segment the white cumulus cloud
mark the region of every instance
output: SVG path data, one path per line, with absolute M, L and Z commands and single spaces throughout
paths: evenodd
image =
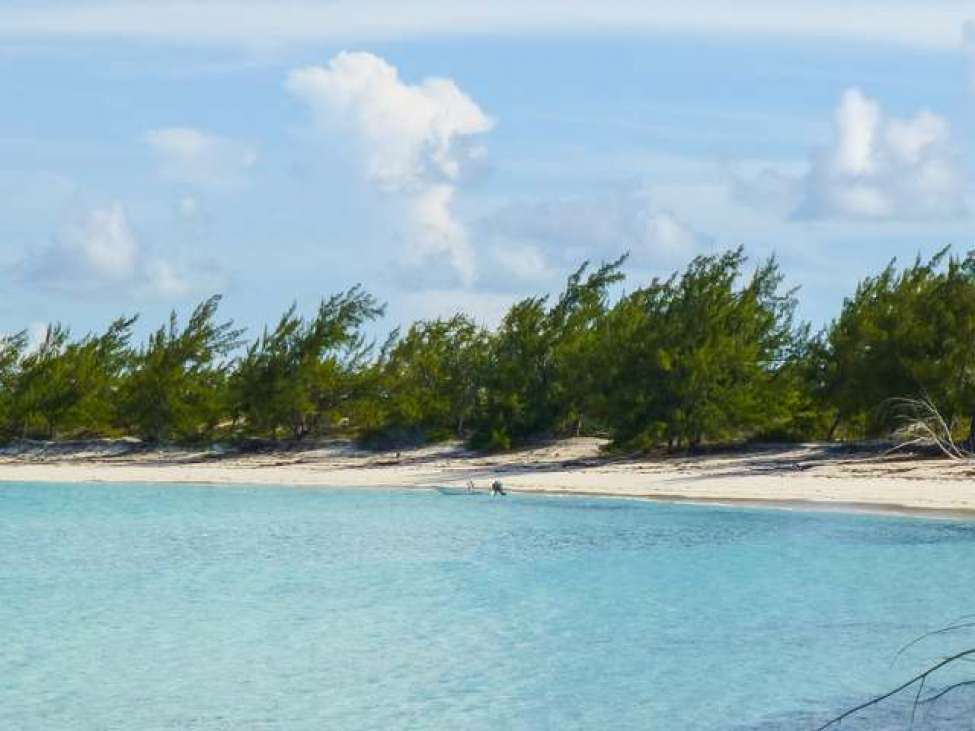
M 170 263 L 148 253 L 135 236 L 122 205 L 116 202 L 110 205 L 88 211 L 81 221 L 67 228 L 49 247 L 31 252 L 20 266 L 22 276 L 26 281 L 48 288 L 85 295 L 96 295 L 107 288 L 161 296 L 184 296 L 189 290 L 188 284 Z
M 97 278 L 116 281 L 126 279 L 132 275 L 136 268 L 138 252 L 138 247 L 122 206 L 116 203 L 106 208 L 92 210 L 81 225 L 68 240 L 68 245 L 87 271 Z
M 161 176 L 169 180 L 200 186 L 223 186 L 240 184 L 258 160 L 257 150 L 248 144 L 189 127 L 171 127 L 149 130 L 144 139 L 157 156 Z
M 651 212 L 646 216 L 644 226 L 644 234 L 641 238 L 643 243 L 653 252 L 659 252 L 679 257 L 693 256 L 704 237 L 695 231 L 685 222 L 672 212 L 667 210 Z
M 739 201 L 759 207 L 789 206 L 785 213 L 795 218 L 821 219 L 900 220 L 955 216 L 965 213 L 969 181 L 964 164 L 947 119 L 923 109 L 907 120 L 888 116 L 877 101 L 854 87 L 844 92 L 834 113 L 833 138 L 830 145 L 811 154 L 807 171 L 799 175 L 791 175 L 768 168 L 752 178 L 738 177 L 733 183 L 732 192 Z
M 460 281 L 470 285 L 475 275 L 474 252 L 465 226 L 459 221 L 454 210 L 454 198 L 466 175 L 483 161 L 486 151 L 476 138 L 492 129 L 495 122 L 449 78 L 428 78 L 417 84 L 404 83 L 395 67 L 373 54 L 342 52 L 325 65 L 295 69 L 288 77 L 286 89 L 313 108 L 322 131 L 328 135 L 345 134 L 353 137 L 363 163 L 365 177 L 380 190 L 405 202 L 405 215 L 411 246 L 404 259 L 414 265 L 440 255 L 447 258 Z

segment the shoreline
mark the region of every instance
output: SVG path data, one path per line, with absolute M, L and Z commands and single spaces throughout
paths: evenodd
M 874 503 L 797 498 L 793 499 L 768 498 L 694 497 L 685 495 L 657 493 L 639 494 L 617 492 L 535 488 L 517 488 L 505 487 L 506 491 L 513 495 L 620 500 L 734 509 L 750 509 L 808 513 L 831 513 L 887 517 L 897 517 L 952 521 L 975 522 L 975 507 L 965 508 L 920 507 L 895 503 Z M 5 483 L 68 485 L 162 485 L 174 487 L 243 487 L 328 490 L 374 490 L 436 492 L 439 487 L 460 487 L 460 485 L 413 485 L 372 483 L 352 486 L 327 482 L 290 483 L 286 481 L 268 483 L 247 480 L 155 479 L 61 479 L 7 479 L 0 467 L 0 487 Z
M 772 510 L 805 513 L 833 513 L 849 515 L 860 515 L 884 517 L 895 517 L 975 522 L 975 508 L 921 508 L 891 503 L 832 502 L 803 499 L 786 500 L 768 499 L 747 499 L 721 498 L 697 499 L 675 495 L 666 497 L 654 496 L 638 499 L 673 504 L 684 504 L 714 507 L 726 507 L 730 509 L 749 509 Z
M 214 449 L 194 450 L 175 448 L 148 449 L 125 441 L 64 444 L 22 444 L 0 449 L 0 482 L 123 483 L 234 485 L 398 489 L 464 486 L 470 479 L 483 488 L 496 478 L 514 493 L 643 499 L 667 502 L 795 510 L 880 514 L 966 520 L 975 520 L 975 465 L 930 457 L 890 456 L 876 450 L 828 445 L 767 445 L 696 456 L 608 457 L 601 453 L 602 440 L 578 437 L 499 455 L 473 453 L 454 443 L 397 452 L 367 452 L 343 441 L 253 453 Z

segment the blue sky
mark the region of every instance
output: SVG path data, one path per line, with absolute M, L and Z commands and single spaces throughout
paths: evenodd
M 556 289 L 575 264 L 632 251 L 628 288 L 681 265 L 694 255 L 741 244 L 756 258 L 777 253 L 792 284 L 801 285 L 802 315 L 821 325 L 861 278 L 887 263 L 952 244 L 959 253 L 974 247 L 975 59 L 975 6 L 959 2 L 772 2 L 743 0 L 731 12 L 725 3 L 579 2 L 474 3 L 418 2 L 107 2 L 6 2 L 0 13 L 0 282 L 0 332 L 62 320 L 79 332 L 101 327 L 119 312 L 142 312 L 145 328 L 217 291 L 225 294 L 225 313 L 255 330 L 296 300 L 309 311 L 320 297 L 360 281 L 390 306 L 382 330 L 411 319 L 466 310 L 490 324 L 518 296 Z

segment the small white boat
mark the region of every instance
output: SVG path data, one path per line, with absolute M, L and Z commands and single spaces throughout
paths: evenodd
M 434 488 L 437 492 L 443 495 L 476 495 L 478 494 L 483 495 L 487 493 L 476 489 L 472 489 L 465 487 L 448 487 L 444 486 Z

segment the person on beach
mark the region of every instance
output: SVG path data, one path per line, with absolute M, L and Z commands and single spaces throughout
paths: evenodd
M 506 495 L 501 482 L 499 480 L 495 480 L 491 486 L 491 492 L 492 496 L 497 495 L 503 496 Z
M 472 494 L 475 490 L 475 486 L 472 480 L 467 481 L 467 492 Z

